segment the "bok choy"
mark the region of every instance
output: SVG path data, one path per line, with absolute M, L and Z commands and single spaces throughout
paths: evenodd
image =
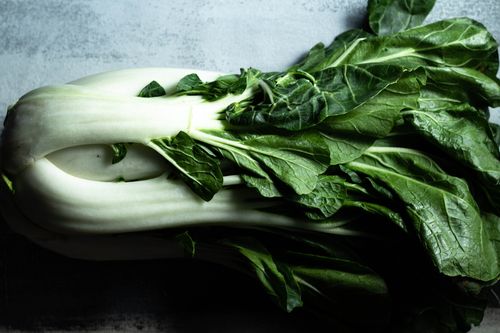
M 330 45 L 316 44 L 300 62 L 283 71 L 265 72 L 249 67 L 236 74 L 167 68 L 132 69 L 93 75 L 63 85 L 43 87 L 27 93 L 9 108 L 2 136 L 1 164 L 2 178 L 2 211 L 11 228 L 41 245 L 67 256 L 95 260 L 111 260 L 188 257 L 225 265 L 255 279 L 277 305 L 289 312 L 302 306 L 341 332 L 375 331 L 414 332 L 418 331 L 463 332 L 480 323 L 486 303 L 484 297 L 500 279 L 500 159 L 498 126 L 489 122 L 489 116 L 500 103 L 500 82 L 498 78 L 498 44 L 482 24 L 467 18 L 457 18 L 421 25 L 435 1 L 370 0 L 368 6 L 368 30 L 349 30 L 336 37 Z

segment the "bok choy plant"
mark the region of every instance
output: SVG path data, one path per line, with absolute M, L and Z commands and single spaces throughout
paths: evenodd
M 280 72 L 263 72 L 252 67 L 235 74 L 168 68 L 131 69 L 94 75 L 59 86 L 42 87 L 23 95 L 8 111 L 2 136 L 2 211 L 11 228 L 41 245 L 67 256 L 95 260 L 110 260 L 188 257 L 225 265 L 255 279 L 277 305 L 289 312 L 302 306 L 341 332 L 375 331 L 414 332 L 465 332 L 480 323 L 486 303 L 484 298 L 500 278 L 500 127 L 489 122 L 490 108 L 500 106 L 500 82 L 498 78 L 498 44 L 482 24 L 467 18 L 457 18 L 421 25 L 435 1 L 370 0 L 368 4 L 368 30 L 349 30 L 336 37 L 330 45 L 316 44 L 300 62 Z

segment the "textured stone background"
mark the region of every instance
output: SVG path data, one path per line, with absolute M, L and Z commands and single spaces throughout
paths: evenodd
M 27 91 L 42 85 L 62 83 L 97 72 L 132 67 L 147 67 L 151 66 L 182 67 L 234 72 L 240 68 L 252 66 L 264 70 L 279 70 L 291 64 L 318 41 L 330 42 L 334 36 L 348 28 L 357 27 L 361 24 L 366 4 L 366 0 L 288 0 L 285 7 L 282 0 L 253 0 L 249 1 L 225 0 L 116 1 L 110 0 L 0 0 L 0 110 Z M 496 37 L 500 39 L 500 0 L 438 0 L 429 20 L 457 16 L 468 16 L 482 21 Z
M 293 63 L 318 41 L 330 42 L 335 35 L 348 28 L 360 26 L 365 10 L 365 0 L 246 0 L 173 0 L 167 1 L 63 0 L 0 0 L 0 118 L 6 107 L 27 91 L 42 85 L 63 83 L 92 73 L 130 67 L 164 66 L 194 68 L 232 72 L 250 66 L 265 70 L 279 70 Z M 208 269 L 202 265 L 186 265 L 182 263 L 148 262 L 131 264 L 117 263 L 108 264 L 84 263 L 59 257 L 35 247 L 1 226 L 0 247 L 0 328 L 68 330 L 132 330 L 141 329 L 174 332 L 275 332 L 305 332 L 311 330 L 311 321 L 303 325 L 300 315 L 290 319 L 266 304 L 265 298 L 258 296 L 258 291 L 248 287 L 242 290 L 240 284 L 248 286 L 245 280 L 220 268 Z M 437 4 L 429 20 L 455 16 L 467 16 L 480 20 L 500 39 L 500 0 L 437 0 Z M 500 313 L 493 309 L 488 311 L 483 327 L 473 332 L 500 332 Z M 497 111 L 495 119 L 500 120 Z

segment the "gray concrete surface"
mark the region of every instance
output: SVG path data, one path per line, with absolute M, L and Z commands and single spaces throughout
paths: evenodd
M 365 0 L 248 0 L 172 0 L 168 1 L 96 0 L 76 0 L 72 1 L 54 0 L 0 0 L 0 120 L 6 107 L 24 93 L 42 85 L 62 83 L 93 73 L 124 68 L 158 66 L 195 68 L 235 73 L 239 68 L 252 66 L 264 70 L 279 70 L 293 63 L 318 41 L 330 42 L 335 35 L 346 29 L 359 26 L 365 11 Z M 429 20 L 457 16 L 468 16 L 482 21 L 496 37 L 500 40 L 500 0 L 437 0 L 437 4 Z M 472 331 L 487 333 L 500 332 L 500 313 L 496 310 L 489 310 L 483 327 Z M 498 111 L 495 116 L 496 121 L 500 121 Z M 222 327 L 224 323 L 214 323 Z
M 120 1 L 104 0 L 0 0 L 0 111 L 25 92 L 42 85 L 66 82 L 92 73 L 123 68 L 157 66 L 193 68 L 232 72 L 251 66 L 264 70 L 279 70 L 291 64 L 318 41 L 330 42 L 334 36 L 348 28 L 359 26 L 365 11 L 365 0 L 287 0 L 285 6 L 283 0 L 261 0 L 241 1 L 219 0 Z M 500 39 L 500 0 L 465 1 L 439 0 L 428 20 L 457 16 L 468 16 L 482 21 L 496 37 Z

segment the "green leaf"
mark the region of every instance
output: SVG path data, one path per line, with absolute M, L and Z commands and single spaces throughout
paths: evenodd
M 400 213 L 388 207 L 376 203 L 364 201 L 360 200 L 356 198 L 350 199 L 351 200 L 346 200 L 344 203 L 345 206 L 354 207 L 358 208 L 368 213 L 376 215 L 383 217 L 392 222 L 405 231 L 409 231 Z
M 258 159 L 254 158 L 246 149 L 235 147 L 228 144 L 224 146 L 218 144 L 217 146 L 213 147 L 219 154 L 236 165 L 240 173 L 243 180 L 247 186 L 257 189 L 260 194 L 265 197 L 274 197 L 281 196 L 281 192 L 277 188 L 275 183 L 276 179 L 274 178 L 272 173 L 261 164 Z M 239 143 L 238 139 L 232 136 L 225 134 L 224 139 L 234 140 L 234 141 Z
M 370 177 L 365 177 L 365 181 L 370 185 L 366 187 L 368 187 L 370 192 L 374 193 L 378 198 L 381 198 L 387 200 L 393 200 L 394 198 L 394 194 L 387 188 L 386 187 Z
M 389 314 L 388 290 L 385 281 L 373 270 L 360 261 L 341 238 L 332 242 L 330 238 L 314 234 L 295 233 L 269 230 L 256 232 L 247 232 L 245 237 L 240 236 L 241 232 L 227 230 L 220 235 L 221 240 L 217 242 L 237 251 L 240 260 L 221 260 L 221 263 L 237 269 L 258 280 L 272 298 L 280 307 L 289 312 L 298 307 L 303 307 L 343 329 L 342 332 L 353 332 L 362 327 L 382 327 L 387 325 Z
M 481 323 L 486 306 L 486 302 L 482 299 L 456 291 L 453 292 L 440 290 L 443 286 L 429 285 L 430 290 L 421 290 L 425 296 L 425 300 L 420 302 L 413 300 L 413 303 L 406 301 L 401 307 L 406 309 L 405 317 L 401 314 L 395 318 L 398 325 L 395 325 L 393 332 L 413 333 L 422 332 L 451 333 L 462 333 L 469 332 L 473 326 L 477 326 Z
M 139 97 L 143 97 L 147 98 L 154 97 L 162 96 L 166 95 L 166 92 L 164 88 L 156 81 L 152 81 L 146 86 L 142 89 L 138 95 Z
M 214 101 L 224 97 L 229 94 L 241 94 L 248 88 L 252 87 L 257 83 L 257 78 L 261 75 L 260 71 L 251 68 L 246 70 L 242 69 L 240 75 L 232 74 L 220 76 L 216 80 L 209 82 L 202 82 L 198 75 L 193 73 L 186 76 L 180 80 L 176 88 L 176 95 L 198 95 L 202 96 L 209 101 Z
M 355 47 L 342 57 L 341 61 L 335 61 L 335 66 L 346 64 L 354 65 L 358 64 L 377 63 L 396 64 L 411 69 L 423 66 L 454 67 L 465 67 L 478 70 L 491 78 L 495 77 L 498 70 L 498 54 L 496 41 L 483 25 L 473 20 L 466 18 L 456 18 L 441 21 L 414 28 L 389 36 L 382 36 L 367 38 L 358 42 Z
M 497 146 L 497 151 L 499 151 L 500 153 L 500 125 L 498 124 L 493 123 L 489 123 L 489 125 L 491 129 L 493 135 L 493 139 Z
M 338 327 L 338 332 L 360 332 L 366 330 L 371 330 L 378 327 L 387 327 L 389 320 L 389 308 L 388 287 L 384 279 L 373 270 L 354 258 L 346 259 L 333 256 L 327 256 L 304 253 L 289 253 L 291 267 L 301 289 L 305 306 L 312 308 L 317 316 L 334 323 L 334 327 Z
M 463 103 L 467 102 L 472 105 L 480 107 L 486 105 L 494 107 L 500 106 L 500 80 L 497 78 L 492 78 L 475 69 L 455 67 L 433 67 L 427 66 L 425 70 L 429 78 L 432 82 L 434 88 L 442 88 L 441 92 L 442 98 L 447 98 L 446 103 L 451 104 Z M 460 97 L 463 97 L 457 101 L 451 97 L 455 97 L 457 93 L 461 93 Z
M 328 147 L 330 155 L 330 164 L 334 165 L 346 163 L 357 158 L 378 139 L 386 137 L 391 131 L 400 118 L 400 112 L 403 110 L 416 108 L 420 90 L 420 82 L 422 79 L 422 72 L 417 71 L 409 73 L 405 73 L 396 83 L 389 86 L 383 91 L 363 104 L 346 114 L 328 118 L 321 124 L 315 134 L 323 140 Z
M 273 180 L 267 175 L 261 177 L 253 175 L 249 173 L 250 174 L 242 174 L 242 178 L 245 184 L 250 187 L 255 189 L 264 197 L 282 197 L 282 192 L 278 188 Z
M 377 139 L 387 136 L 400 117 L 400 110 L 407 108 L 416 108 L 420 84 L 421 72 L 417 71 L 413 73 L 405 73 L 401 79 L 347 114 L 330 117 L 314 128 L 291 133 L 234 135 L 220 132 L 209 132 L 209 137 L 203 136 L 195 138 L 218 149 L 223 156 L 234 162 L 248 173 L 243 177 L 247 184 L 258 189 L 263 196 L 280 196 L 280 191 L 273 182 L 277 179 L 293 188 L 296 193 L 303 194 L 310 193 L 315 188 L 318 175 L 326 170 L 326 166 L 349 162 L 357 158 Z
M 192 73 L 183 77 L 178 83 L 176 87 L 176 91 L 177 93 L 181 93 L 193 91 L 199 87 L 203 86 L 203 82 L 196 73 Z
M 494 245 L 495 249 L 496 249 L 497 257 L 500 258 L 500 216 L 490 213 L 484 213 L 482 217 L 483 217 L 483 220 L 489 231 L 490 239 Z M 494 284 L 498 281 L 493 281 Z
M 295 137 L 289 137 L 271 136 L 257 136 L 250 138 L 246 138 L 242 143 L 247 146 L 251 147 L 250 151 L 250 155 L 261 163 L 263 167 L 269 170 L 284 183 L 288 185 L 298 194 L 305 194 L 310 192 L 315 188 L 319 175 L 325 171 L 328 165 L 320 145 L 317 145 L 306 137 L 299 136 Z
M 270 252 L 266 248 L 266 247 L 256 240 L 251 238 L 240 237 L 235 239 L 225 240 L 222 243 L 235 249 L 243 256 L 247 259 L 254 274 L 262 284 L 266 291 L 279 306 L 289 312 L 298 307 L 302 307 L 301 291 L 290 267 L 275 260 Z
M 226 110 L 226 118 L 230 124 L 237 126 L 269 128 L 278 128 L 290 131 L 298 131 L 313 127 L 317 125 L 329 117 L 347 113 L 371 99 L 392 84 L 398 81 L 403 72 L 399 66 L 380 66 L 376 65 L 362 66 L 355 66 L 347 65 L 342 67 L 328 68 L 314 73 L 311 77 L 300 74 L 292 74 L 297 78 L 291 78 L 289 73 L 285 85 L 282 84 L 283 76 L 266 79 L 261 81 L 269 98 L 264 103 L 253 103 L 243 106 L 239 104 L 233 105 Z
M 435 0 L 368 0 L 368 14 L 369 24 L 372 30 L 378 35 L 388 35 L 403 31 L 421 24 L 433 8 Z
M 195 256 L 196 252 L 196 242 L 193 240 L 188 231 L 186 231 L 179 234 L 175 237 L 180 246 L 183 248 L 185 253 L 187 257 L 191 257 L 192 258 Z
M 113 144 L 110 146 L 112 150 L 112 164 L 115 164 L 123 160 L 125 157 L 127 153 L 127 148 L 125 144 L 123 143 L 115 143 L 117 144 Z
M 325 219 L 331 216 L 341 208 L 346 197 L 346 189 L 344 185 L 345 181 L 344 179 L 338 176 L 322 175 L 319 178 L 315 188 L 312 192 L 303 195 L 292 197 L 292 200 L 300 205 L 301 207 L 305 209 L 305 213 L 308 218 L 316 220 L 320 220 Z
M 358 30 L 351 30 L 341 35 L 326 49 L 323 44 L 316 45 L 309 53 L 307 57 L 296 65 L 291 67 L 290 70 L 303 70 L 312 73 L 330 67 L 337 67 L 348 64 L 355 65 L 373 63 L 384 64 L 394 64 L 411 70 L 423 66 L 472 68 L 494 79 L 498 70 L 498 58 L 497 43 L 493 37 L 482 24 L 467 18 L 456 18 L 441 21 L 414 28 L 388 36 L 374 36 Z M 377 0 L 379 1 L 397 4 L 400 0 Z
M 413 111 L 405 115 L 406 121 L 428 141 L 457 163 L 464 166 L 474 173 L 477 178 L 482 184 L 483 188 L 487 193 L 493 206 L 497 206 L 500 199 L 500 156 L 497 145 L 493 140 L 491 131 L 487 120 L 475 111 L 450 112 L 442 111 L 435 112 Z
M 323 43 L 318 43 L 311 49 L 306 57 L 302 61 L 288 69 L 288 72 L 298 71 L 299 70 L 311 73 L 330 67 L 335 67 L 337 62 L 342 61 L 343 57 L 353 50 L 358 43 L 368 37 L 374 36 L 360 29 L 353 29 L 344 32 L 337 36 L 331 44 L 326 48 Z
M 179 134 L 173 138 L 169 138 L 155 139 L 150 142 L 150 147 L 158 152 L 177 169 L 181 177 L 193 191 L 197 194 L 204 200 L 208 201 L 221 189 L 223 182 L 223 178 L 218 159 L 198 144 L 184 132 L 179 132 Z
M 461 179 L 447 175 L 434 161 L 427 156 L 414 150 L 394 147 L 374 147 L 358 159 L 345 165 L 350 169 L 367 175 L 382 182 L 396 194 L 405 206 L 414 230 L 440 272 L 449 276 L 464 276 L 483 281 L 489 281 L 495 279 L 500 274 L 498 260 L 476 203 L 472 197 L 466 182 Z
M 318 176 L 325 171 L 328 166 L 328 149 L 319 142 L 315 142 L 306 136 L 292 136 L 266 135 L 252 134 L 236 136 L 228 132 L 213 131 L 207 132 L 192 133 L 195 139 L 216 148 L 226 157 L 248 172 L 256 174 L 265 180 L 278 180 L 292 189 L 299 194 L 309 193 L 315 188 Z

